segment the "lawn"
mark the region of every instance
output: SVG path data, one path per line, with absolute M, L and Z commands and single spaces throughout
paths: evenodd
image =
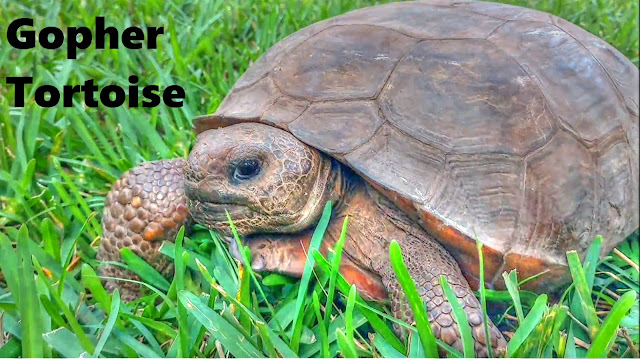
M 398 340 L 389 329 L 394 320 L 386 308 L 361 301 L 343 280 L 331 281 L 333 259 L 317 258 L 313 280 L 296 281 L 279 275 L 261 276 L 235 262 L 215 234 L 201 228 L 162 247 L 165 254 L 173 258 L 179 275 L 166 280 L 131 255 L 126 263 L 148 283 L 148 295 L 132 303 L 123 303 L 117 294 L 107 294 L 96 275 L 96 252 L 101 234 L 100 221 L 105 194 L 122 173 L 143 161 L 186 156 L 194 139 L 190 123 L 195 116 L 213 112 L 238 77 L 268 48 L 290 33 L 319 20 L 376 3 L 372 1 L 248 0 L 107 1 L 53 0 L 24 1 L 0 0 L 0 181 L 0 343 L 0 357 L 38 357 L 117 356 L 143 357 L 314 356 L 419 357 L 429 350 L 420 341 L 428 334 L 411 329 L 407 342 Z M 637 232 L 603 260 L 589 254 L 581 265 L 570 256 L 574 283 L 556 297 L 520 291 L 515 273 L 506 275 L 512 292 L 486 291 L 490 315 L 510 340 L 510 356 L 547 357 L 582 357 L 587 356 L 638 357 L 639 339 L 638 276 L 639 244 Z M 94 49 L 79 50 L 77 60 L 67 60 L 66 50 L 15 50 L 7 44 L 6 26 L 15 18 L 32 17 L 37 27 L 93 26 L 96 16 L 104 16 L 108 25 L 121 29 L 133 25 L 164 26 L 168 34 L 159 38 L 158 50 Z M 40 108 L 33 100 L 35 88 L 46 83 L 57 87 L 93 79 L 100 88 L 112 83 L 127 88 L 130 74 L 139 76 L 141 85 L 179 85 L 186 90 L 185 107 L 171 108 L 163 105 L 153 108 L 85 108 L 77 96 L 72 108 Z M 611 43 L 638 65 L 638 2 L 634 0 L 511 0 L 506 2 L 550 12 L 575 23 Z M 27 87 L 25 108 L 14 107 L 14 87 L 4 85 L 6 76 L 34 76 L 34 84 Z M 447 354 L 453 358 L 462 354 L 451 350 Z M 598 240 L 589 253 L 597 253 Z

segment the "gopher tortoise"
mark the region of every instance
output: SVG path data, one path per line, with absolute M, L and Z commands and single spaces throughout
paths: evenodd
M 428 1 L 390 4 L 361 9 L 311 25 L 278 42 L 243 74 L 214 114 L 194 119 L 197 140 L 188 158 L 144 163 L 124 174 L 111 188 L 106 200 L 99 259 L 117 262 L 122 247 L 129 247 L 163 272 L 172 270 L 157 249 L 163 240 L 172 240 L 180 226 L 196 222 L 229 236 L 230 230 L 225 211 L 229 212 L 239 233 L 252 251 L 253 268 L 301 276 L 312 230 L 328 200 L 336 205 L 322 246 L 325 252 L 338 240 L 344 218 L 350 216 L 342 273 L 369 300 L 390 300 L 393 315 L 411 322 L 413 316 L 389 263 L 389 244 L 393 239 L 401 245 L 410 272 L 424 300 L 435 336 L 461 350 L 460 333 L 439 283 L 440 275 L 446 276 L 469 318 L 477 355 L 487 355 L 487 341 L 497 351 L 505 349 L 505 339 L 491 322 L 489 340 L 484 336 L 482 311 L 472 289 L 477 289 L 479 270 L 476 240 L 482 242 L 487 286 L 502 288 L 501 272 L 517 269 L 520 279 L 544 273 L 524 286 L 530 290 L 550 292 L 569 281 L 565 252 L 572 249 L 583 255 L 596 234 L 603 236 L 602 255 L 608 252 L 638 227 L 638 124 L 638 68 L 607 43 L 563 19 L 545 13 L 514 6 L 484 2 Z M 102 272 L 109 276 L 136 278 L 115 265 L 105 265 Z M 140 288 L 125 282 L 116 284 L 132 299 Z

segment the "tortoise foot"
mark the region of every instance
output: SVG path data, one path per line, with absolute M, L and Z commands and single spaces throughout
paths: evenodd
M 440 276 L 445 277 L 466 315 L 473 336 L 475 356 L 480 357 L 489 357 L 488 347 L 491 346 L 492 356 L 497 357 L 503 356 L 506 352 L 507 342 L 497 327 L 489 320 L 489 330 L 490 340 L 486 338 L 484 327 L 484 318 L 480 304 L 463 275 L 458 265 L 444 248 L 432 238 L 425 236 L 419 239 L 411 236 L 404 238 L 402 245 L 405 255 L 404 260 L 410 273 L 416 284 L 419 293 L 426 305 L 428 319 L 435 337 L 463 353 L 463 344 L 459 328 L 450 304 L 440 284 Z M 391 306 L 395 316 L 410 323 L 414 323 L 414 317 L 403 290 L 398 282 L 392 269 L 382 270 L 383 280 L 390 294 Z M 391 265 L 385 262 L 384 267 Z

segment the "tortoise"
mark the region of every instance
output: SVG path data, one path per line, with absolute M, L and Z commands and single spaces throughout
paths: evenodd
M 489 341 L 484 335 L 481 308 L 472 291 L 478 287 L 479 264 L 476 240 L 481 241 L 488 287 L 504 288 L 501 273 L 515 269 L 521 279 L 543 273 L 523 287 L 540 292 L 551 292 L 569 282 L 565 253 L 574 249 L 582 256 L 596 235 L 603 235 L 602 256 L 638 228 L 638 122 L 638 68 L 605 41 L 564 20 L 543 12 L 493 2 L 433 1 L 383 4 L 358 10 L 308 26 L 277 43 L 243 74 L 214 114 L 194 119 L 197 140 L 187 159 L 173 159 L 144 163 L 124 174 L 112 187 L 106 199 L 99 259 L 118 261 L 120 248 L 129 247 L 164 272 L 171 272 L 167 261 L 156 251 L 163 240 L 174 240 L 178 227 L 196 222 L 229 236 L 230 228 L 224 211 L 228 211 L 245 244 L 252 249 L 252 268 L 301 276 L 311 233 L 327 200 L 335 205 L 322 250 L 327 251 L 338 239 L 345 216 L 350 217 L 341 272 L 369 300 L 390 301 L 393 315 L 411 322 L 413 316 L 391 268 L 387 250 L 392 239 L 401 245 L 409 271 L 425 301 L 434 335 L 460 350 L 460 334 L 438 280 L 445 275 L 469 318 L 477 355 L 487 355 L 487 342 L 496 350 L 504 350 L 506 340 L 492 322 Z M 136 277 L 112 265 L 104 266 L 103 273 L 110 276 Z M 135 298 L 138 288 L 124 282 L 117 285 Z

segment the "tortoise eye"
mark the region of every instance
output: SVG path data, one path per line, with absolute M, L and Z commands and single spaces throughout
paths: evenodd
M 234 178 L 241 180 L 247 180 L 251 178 L 256 176 L 260 171 L 260 167 L 261 165 L 259 161 L 255 159 L 245 159 L 238 162 L 235 167 Z

